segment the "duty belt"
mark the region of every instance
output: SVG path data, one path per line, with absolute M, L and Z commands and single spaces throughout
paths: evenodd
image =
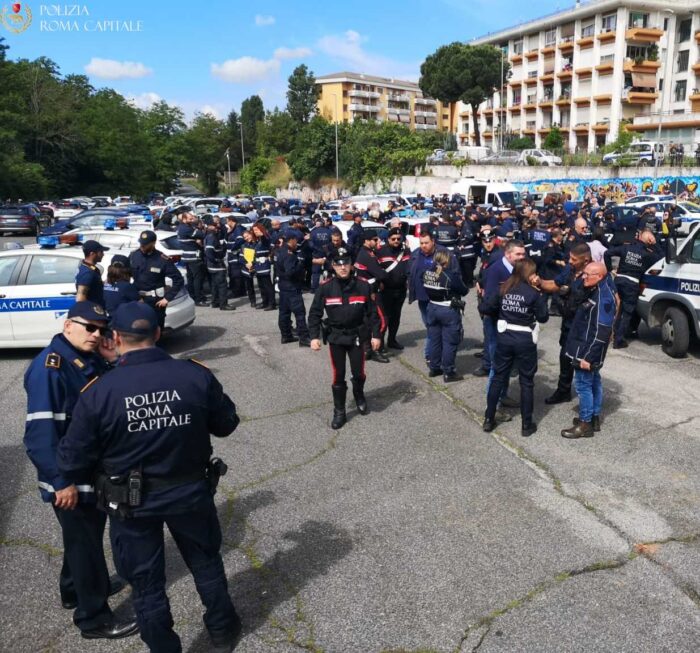
M 151 290 L 140 290 L 139 295 L 143 297 L 154 297 L 159 298 L 157 297 L 163 298 L 165 294 L 165 287 L 155 289 Z
M 429 300 L 429 304 L 430 303 L 441 306 L 450 307 L 452 303 L 451 300 L 440 301 L 434 300 Z
M 638 284 L 639 283 L 640 283 L 639 279 L 637 279 L 631 276 L 617 273 L 616 277 L 619 278 L 623 278 Z

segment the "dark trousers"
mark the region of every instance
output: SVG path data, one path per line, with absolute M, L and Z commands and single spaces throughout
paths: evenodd
M 166 591 L 164 540 L 163 526 L 167 525 L 181 555 L 194 578 L 196 589 L 205 608 L 204 621 L 208 631 L 215 637 L 223 639 L 236 633 L 240 624 L 229 595 L 224 567 L 220 554 L 221 532 L 218 518 L 212 497 L 207 497 L 206 502 L 199 510 L 183 514 L 133 518 L 122 520 L 110 517 L 110 533 L 117 572 L 133 586 L 133 604 L 142 639 L 153 653 L 181 653 L 180 637 L 173 631 L 173 621 Z
M 251 276 L 245 276 L 243 277 L 245 288 L 245 290 L 251 305 L 254 306 L 256 303 L 256 294 L 254 282 L 254 278 L 251 274 Z
M 186 284 L 188 292 L 195 302 L 202 302 L 205 300 L 204 283 L 206 275 L 204 262 L 202 260 L 186 261 Z
M 353 345 L 331 344 L 329 346 L 333 378 L 333 385 L 341 385 L 345 384 L 346 365 L 346 356 L 350 363 L 351 373 L 352 378 L 356 380 L 365 380 L 365 351 L 362 343 L 358 346 L 354 344 Z
M 228 293 L 226 271 L 224 270 L 209 270 L 211 291 L 212 295 L 212 305 L 221 307 L 227 305 L 228 299 Z
M 387 325 L 388 343 L 395 342 L 400 324 L 402 308 L 406 298 L 406 288 L 401 288 L 397 289 L 389 288 L 383 290 L 379 293 L 384 309 Z
M 461 312 L 450 307 L 437 305 L 431 302 L 427 306 L 427 323 L 431 349 L 429 355 L 431 371 L 441 369 L 444 374 L 452 374 L 455 370 L 455 363 L 458 347 L 462 340 L 463 333 Z
M 241 270 L 240 265 L 236 264 L 229 264 L 228 268 L 229 276 L 229 287 L 232 292 L 234 298 L 242 297 L 246 295 L 243 276 Z
M 633 319 L 636 315 L 637 302 L 639 294 L 639 284 L 627 279 L 618 277 L 615 278 L 615 286 L 618 292 L 620 299 L 620 310 L 614 328 L 614 338 L 615 344 L 620 344 L 629 334 L 630 328 Z M 635 322 L 636 327 L 639 322 Z
M 306 314 L 301 289 L 292 291 L 290 290 L 280 290 L 279 295 L 279 308 L 278 323 L 281 334 L 283 338 L 288 338 L 292 336 L 292 326 L 291 315 L 294 314 L 296 322 L 298 336 L 302 341 L 309 340 L 310 337 L 306 321 Z
M 531 335 L 523 332 L 508 332 L 499 333 L 493 362 L 493 368 L 495 373 L 488 390 L 486 415 L 486 419 L 494 419 L 499 399 L 510 375 L 511 369 L 515 365 L 519 372 L 521 415 L 523 425 L 528 425 L 532 423 L 534 400 L 534 377 L 536 373 L 538 364 L 537 357 L 537 345 L 533 343 Z
M 96 509 L 94 505 L 78 503 L 74 510 L 62 510 L 54 507 L 54 511 L 62 529 L 64 552 L 59 584 L 62 601 L 77 601 L 77 606 L 73 615 L 74 624 L 82 630 L 91 630 L 112 619 L 112 613 L 107 602 L 110 581 L 104 554 L 103 543 L 106 515 Z
M 311 288 L 314 292 L 318 288 L 324 269 L 323 265 L 317 264 L 312 264 L 311 269 Z
M 472 287 L 474 283 L 474 272 L 477 260 L 475 256 L 472 258 L 460 258 L 459 263 L 461 274 L 464 284 L 468 287 Z
M 157 307 L 156 304 L 158 302 L 163 298 L 157 297 L 144 297 L 143 299 L 144 303 L 148 304 L 153 308 L 157 315 L 159 324 L 161 331 L 164 329 L 166 309 Z
M 265 306 L 275 306 L 276 303 L 275 298 L 275 293 L 274 288 L 270 274 L 264 275 L 256 275 L 258 280 L 258 287 L 260 292 L 262 304 Z
M 562 328 L 559 341 L 560 346 L 559 359 L 559 369 L 560 367 L 557 389 L 558 393 L 570 395 L 572 386 L 574 374 L 574 369 L 572 363 L 572 359 L 566 355 L 566 344 L 569 333 L 569 328 Z

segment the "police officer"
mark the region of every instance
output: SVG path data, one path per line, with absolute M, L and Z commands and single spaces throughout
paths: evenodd
M 656 247 L 656 241 L 652 233 L 648 231 L 643 231 L 636 241 L 628 245 L 619 245 L 608 249 L 605 254 L 605 262 L 608 269 L 612 268 L 611 257 L 620 257 L 614 282 L 620 301 L 620 311 L 616 319 L 614 329 L 614 349 L 624 348 L 628 346 L 627 337 L 636 330 L 639 323 L 636 313 L 637 302 L 640 290 L 640 281 L 646 270 L 662 257 L 662 253 Z
M 62 333 L 54 336 L 50 344 L 31 363 L 24 377 L 24 385 L 28 398 L 24 443 L 28 455 L 37 469 L 40 493 L 45 502 L 51 503 L 62 530 L 64 548 L 59 587 L 63 608 L 74 609 L 73 620 L 85 638 L 119 638 L 135 634 L 137 627 L 134 622 L 117 622 L 107 603 L 108 596 L 121 590 L 125 586 L 119 578 L 110 583 L 103 548 L 105 516 L 95 508 L 94 488 L 90 476 L 66 477 L 57 466 L 56 449 L 72 420 L 75 405 L 85 384 L 107 371 L 107 365 L 99 353 L 102 336 L 107 334 L 107 315 L 102 307 L 93 302 L 79 301 L 69 309 Z
M 358 212 L 352 216 L 353 224 L 348 231 L 347 237 L 347 241 L 350 254 L 354 259 L 364 242 L 364 229 L 362 225 L 362 217 Z
M 229 280 L 229 286 L 232 291 L 232 297 L 237 298 L 245 296 L 245 292 L 240 257 L 241 248 L 243 244 L 243 234 L 245 230 L 239 223 L 238 216 L 229 213 L 226 217 L 226 237 L 227 257 Z
M 379 295 L 384 309 L 387 326 L 387 346 L 392 349 L 403 350 L 404 348 L 396 338 L 400 324 L 402 308 L 406 299 L 410 257 L 411 253 L 409 247 L 404 241 L 401 229 L 397 227 L 389 230 L 386 244 L 378 250 L 376 255 L 378 263 L 384 270 L 386 275 L 381 284 Z
M 502 283 L 499 294 L 486 298 L 484 312 L 497 319 L 497 341 L 493 361 L 494 376 L 488 390 L 487 405 L 483 427 L 484 431 L 492 431 L 496 425 L 496 413 L 499 399 L 510 375 L 513 364 L 517 365 L 520 385 L 521 434 L 525 437 L 532 435 L 538 428 L 533 420 L 534 392 L 534 377 L 537 370 L 537 344 L 538 324 L 546 322 L 549 318 L 546 299 L 537 287 L 538 281 L 535 262 L 529 259 L 514 262 L 513 273 Z
M 101 272 L 97 265 L 103 258 L 104 252 L 110 250 L 94 240 L 86 240 L 83 245 L 83 251 L 85 258 L 79 265 L 76 277 L 76 301 L 90 301 L 98 304 L 104 307 L 104 290 Z
M 458 244 L 459 238 L 459 231 L 452 218 L 448 213 L 437 226 L 435 230 L 435 235 L 437 244 L 445 247 L 448 251 L 453 252 Z
M 324 338 L 329 344 L 333 374 L 332 387 L 334 410 L 331 428 L 340 429 L 347 421 L 345 405 L 346 401 L 347 385 L 345 379 L 346 355 L 350 363 L 354 399 L 359 413 L 365 415 L 368 409 L 364 391 L 365 379 L 365 341 L 371 338 L 371 347 L 376 352 L 381 345 L 380 335 L 380 319 L 371 296 L 371 289 L 368 283 L 353 274 L 352 260 L 348 252 L 339 249 L 333 260 L 334 276 L 321 284 L 317 290 L 310 308 L 308 325 L 311 337 L 311 349 L 318 352 L 321 348 L 321 333 L 324 310 L 327 317 L 324 327 Z
M 182 220 L 177 229 L 177 237 L 182 251 L 181 260 L 185 264 L 187 272 L 187 290 L 197 306 L 207 306 L 204 290 L 204 284 L 206 273 L 203 258 L 202 244 L 205 237 L 205 232 L 197 226 L 197 217 L 192 213 L 185 210 L 182 214 Z
M 206 609 L 204 621 L 216 651 L 232 651 L 242 627 L 230 599 L 220 550 L 221 532 L 213 496 L 216 480 L 225 470 L 209 461 L 212 450 L 210 436 L 227 437 L 240 423 L 234 405 L 212 373 L 199 362 L 174 359 L 154 345 L 159 335 L 158 316 L 149 305 L 134 302 L 120 306 L 112 320 L 116 348 L 121 356 L 113 372 L 85 386 L 74 412 L 72 424 L 58 446 L 57 460 L 60 473 L 70 480 L 95 471 L 101 502 L 110 515 L 110 533 L 115 566 L 133 588 L 133 601 L 142 639 L 153 653 L 181 652 L 180 638 L 175 634 L 166 591 L 163 527 L 166 523 L 195 581 L 195 586 Z
M 434 377 L 443 374 L 445 383 L 463 380 L 462 376 L 456 373 L 455 368 L 456 353 L 463 336 L 462 315 L 464 304 L 459 298 L 467 294 L 468 289 L 464 284 L 459 273 L 451 263 L 454 257 L 449 251 L 442 250 L 435 253 L 433 257 L 433 266 L 423 272 L 423 285 L 429 300 L 427 307 L 427 325 L 431 348 L 429 355 L 429 376 Z
M 280 329 L 282 345 L 298 341 L 300 347 L 309 347 L 311 342 L 306 321 L 306 313 L 302 293 L 305 272 L 304 261 L 298 246 L 299 240 L 303 237 L 300 233 L 290 229 L 285 236 L 285 245 L 279 250 L 276 261 L 279 292 L 279 309 L 278 324 Z M 298 338 L 292 335 L 291 313 L 294 313 L 297 327 Z
M 105 308 L 108 315 L 113 315 L 119 305 L 132 301 L 138 301 L 140 297 L 137 289 L 131 281 L 131 271 L 129 265 L 129 257 L 122 255 L 113 255 L 107 274 L 107 282 L 104 286 L 104 292 Z
M 456 251 L 458 258 L 463 281 L 468 288 L 472 286 L 474 282 L 474 272 L 477 260 L 479 249 L 479 233 L 478 217 L 476 213 L 470 211 L 464 218 L 460 227 L 459 238 Z
M 205 216 L 206 233 L 204 239 L 204 252 L 206 268 L 209 274 L 212 296 L 211 307 L 225 311 L 232 311 L 236 308 L 228 304 L 228 293 L 226 255 L 226 250 L 219 227 L 210 216 Z
M 156 234 L 150 230 L 144 230 L 139 237 L 139 249 L 130 254 L 129 259 L 134 283 L 143 301 L 154 308 L 159 318 L 159 326 L 163 329 L 167 304 L 175 298 L 184 285 L 184 281 L 181 274 L 169 258 L 156 249 Z M 171 286 L 166 285 L 166 279 L 171 279 Z
M 312 262 L 311 285 L 311 290 L 315 292 L 319 285 L 321 278 L 326 257 L 328 256 L 331 238 L 331 229 L 325 225 L 323 218 L 319 216 L 315 221 L 315 226 L 310 233 L 309 246 L 310 244 Z

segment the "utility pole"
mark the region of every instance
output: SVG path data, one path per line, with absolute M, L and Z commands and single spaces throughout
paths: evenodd
M 240 130 L 241 144 L 242 166 L 246 165 L 245 164 L 245 154 L 244 150 L 243 131 L 243 126 L 242 121 L 239 121 Z

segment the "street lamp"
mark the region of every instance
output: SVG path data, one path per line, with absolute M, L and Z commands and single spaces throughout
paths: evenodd
M 339 178 L 339 167 L 338 144 L 338 115 L 337 94 L 333 93 L 329 95 L 334 98 L 335 130 L 335 156 L 336 176 L 336 180 L 340 179 Z
M 244 150 L 243 133 L 243 126 L 242 121 L 238 121 L 238 124 L 240 128 L 241 151 L 242 159 L 242 166 L 246 165 L 245 164 L 245 154 Z
M 664 62 L 666 65 L 666 69 L 664 72 L 664 84 L 661 90 L 660 97 L 660 101 L 658 117 L 658 122 L 656 144 L 654 147 L 656 149 L 654 157 L 654 173 L 653 177 L 655 180 L 658 176 L 659 158 L 659 148 L 661 141 L 661 131 L 664 100 L 667 86 L 668 86 L 667 82 L 670 81 L 670 76 L 666 74 L 668 67 L 668 63 Z M 666 9 L 662 11 L 665 14 L 671 15 L 675 13 L 672 9 Z

